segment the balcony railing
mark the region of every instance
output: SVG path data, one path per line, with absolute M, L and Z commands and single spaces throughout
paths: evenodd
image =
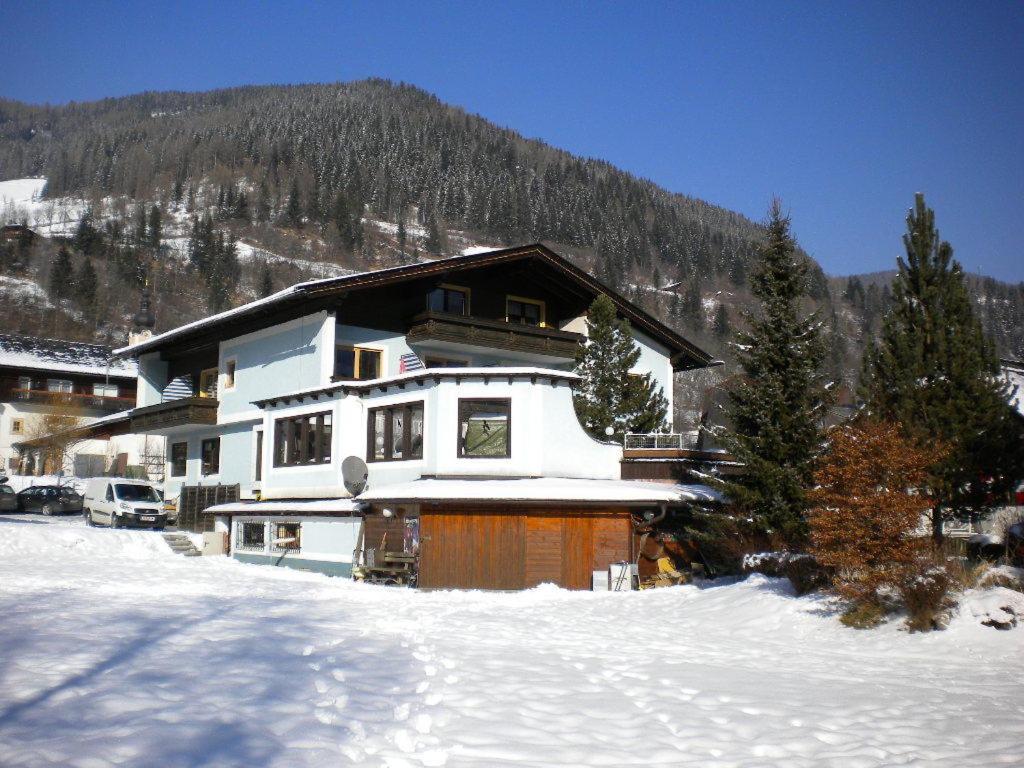
M 18 388 L 11 388 L 11 399 L 53 406 L 62 405 L 72 409 L 95 410 L 111 413 L 130 409 L 134 405 L 136 400 L 134 396 L 118 396 L 100 395 L 89 393 L 68 392 Z
M 680 451 L 697 449 L 698 434 L 696 430 L 691 432 L 681 433 L 626 433 L 624 440 L 624 450 L 629 451 L 664 451 L 671 450 Z
M 207 397 L 188 397 L 134 409 L 131 415 L 131 431 L 137 433 L 153 432 L 192 425 L 216 425 L 219 400 Z
M 551 356 L 571 360 L 584 339 L 582 335 L 552 328 L 533 326 L 446 313 L 428 311 L 415 316 L 407 333 L 408 343 L 439 341 Z

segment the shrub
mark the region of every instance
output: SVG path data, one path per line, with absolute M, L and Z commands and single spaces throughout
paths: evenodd
M 811 551 L 818 563 L 834 572 L 837 592 L 855 604 L 880 604 L 882 593 L 899 589 L 907 572 L 915 572 L 927 542 L 916 534 L 922 515 L 930 506 L 930 499 L 920 491 L 926 479 L 926 470 L 940 455 L 939 450 L 922 448 L 906 438 L 899 425 L 863 419 L 835 428 L 830 434 L 828 451 L 815 474 L 816 487 L 809 495 L 812 505 L 809 515 Z
M 856 629 L 872 629 L 883 623 L 886 619 L 889 609 L 882 601 L 866 600 L 860 602 L 852 603 L 840 617 L 840 622 L 846 626 Z
M 900 585 L 899 589 L 907 614 L 906 625 L 911 632 L 926 631 L 944 628 L 954 605 L 950 595 L 951 587 L 955 584 L 946 566 L 933 564 L 927 567 L 920 573 L 908 576 Z

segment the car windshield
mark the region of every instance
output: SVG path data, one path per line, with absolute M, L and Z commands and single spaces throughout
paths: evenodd
M 13 487 L 5 485 L 0 485 L 0 494 L 14 494 Z
M 115 484 L 116 494 L 119 500 L 126 501 L 159 502 L 160 500 L 156 492 L 152 487 L 144 485 L 126 484 Z

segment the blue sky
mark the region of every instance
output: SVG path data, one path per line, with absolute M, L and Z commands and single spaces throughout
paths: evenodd
M 943 3 L 724 3 L 480 2 L 318 3 L 144 2 L 119 4 L 3 0 L 0 96 L 35 102 L 63 102 L 163 89 L 197 90 L 248 83 L 326 82 L 376 76 L 413 83 L 475 113 L 578 154 L 601 158 L 658 183 L 761 219 L 773 194 L 783 198 L 801 243 L 833 274 L 893 268 L 913 192 L 922 190 L 965 268 L 1016 282 L 1024 277 L 1024 4 L 1007 2 Z

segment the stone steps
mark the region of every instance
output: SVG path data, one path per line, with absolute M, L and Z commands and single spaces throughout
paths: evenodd
M 189 557 L 196 557 L 201 556 L 201 552 L 197 549 L 189 538 L 183 534 L 179 533 L 164 533 L 163 538 L 174 553 Z

